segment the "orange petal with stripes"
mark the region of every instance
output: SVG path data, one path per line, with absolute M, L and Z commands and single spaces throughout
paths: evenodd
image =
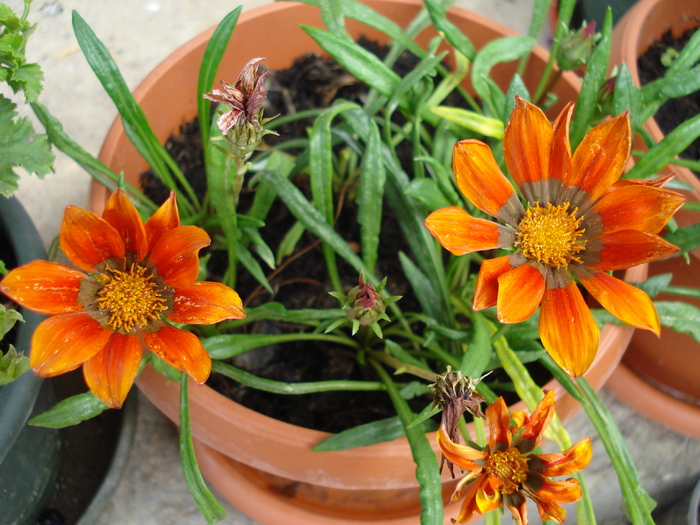
M 541 270 L 530 264 L 523 264 L 503 274 L 498 278 L 497 316 L 500 322 L 507 324 L 517 323 L 528 319 L 537 309 L 542 299 L 545 288 L 545 275 Z
M 56 263 L 38 260 L 12 270 L 0 282 L 0 290 L 22 306 L 43 314 L 58 314 L 81 311 L 82 307 L 78 302 L 78 297 L 81 281 L 85 278 L 85 274 L 72 268 Z
M 198 338 L 193 333 L 170 326 L 164 326 L 154 333 L 144 333 L 143 336 L 148 348 L 169 365 L 190 375 L 200 385 L 207 381 L 211 371 L 211 359 Z
M 425 219 L 425 226 L 443 247 L 455 255 L 464 255 L 472 252 L 499 248 L 512 245 L 515 240 L 515 234 L 513 230 L 488 220 L 475 218 L 459 207 L 446 207 L 433 212 Z
M 125 243 L 118 231 L 109 223 L 91 212 L 82 209 L 76 206 L 68 206 L 65 210 L 60 232 L 60 242 L 61 248 L 70 261 L 79 268 L 87 272 L 92 272 L 95 266 L 112 257 L 123 259 L 125 255 Z
M 539 333 L 545 349 L 558 365 L 571 376 L 578 377 L 584 374 L 590 366 L 596 354 L 599 343 L 599 329 L 574 280 L 568 279 L 563 285 L 551 288 L 546 288 L 540 308 Z

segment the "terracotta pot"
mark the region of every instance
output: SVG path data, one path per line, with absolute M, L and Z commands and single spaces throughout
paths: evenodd
M 660 340 L 651 334 L 639 331 L 635 334 L 619 368 L 613 375 L 607 386 L 621 400 L 653 419 L 679 432 L 700 438 L 700 344 L 689 336 L 664 328 Z M 636 85 L 640 86 L 637 59 L 670 28 L 676 36 L 693 26 L 699 26 L 700 4 L 683 0 L 640 0 L 622 19 L 614 29 L 611 56 L 611 66 L 625 62 Z M 689 266 L 680 258 L 650 264 L 650 273 L 654 275 L 673 271 L 673 285 L 700 286 L 698 275 L 700 250 L 695 250 Z M 676 166 L 669 166 L 662 170 L 666 173 L 675 173 L 677 178 L 693 187 L 693 191 L 684 192 L 688 201 L 700 201 L 700 179 L 690 170 Z M 685 226 L 699 222 L 700 214 L 681 211 L 676 216 L 678 223 Z M 663 140 L 663 133 L 652 117 L 643 125 L 655 141 Z M 639 140 L 635 143 L 635 149 L 644 149 L 643 141 Z M 678 296 L 658 298 L 662 300 L 681 300 Z M 686 301 L 699 307 L 700 302 Z
M 686 0 L 640 0 L 625 15 L 615 27 L 613 32 L 610 61 L 611 67 L 625 63 L 635 84 L 641 88 L 637 61 L 639 56 L 643 55 L 649 47 L 670 29 L 674 35 L 679 35 L 688 29 L 700 25 L 700 3 Z M 689 200 L 700 201 L 700 179 L 689 169 L 677 166 L 667 166 L 662 173 L 674 173 L 678 179 L 691 186 L 693 190 L 685 193 Z M 643 126 L 656 142 L 662 141 L 664 134 L 654 119 L 650 118 Z M 696 213 L 680 212 L 675 217 L 682 227 L 698 222 L 700 215 Z M 638 136 L 633 149 L 645 150 L 646 148 L 642 139 Z M 695 256 L 700 258 L 700 250 L 696 250 Z
M 309 449 L 329 434 L 280 422 L 240 406 L 208 387 L 193 386 L 190 390 L 192 427 L 203 472 L 214 486 L 235 505 L 262 523 L 366 523 L 370 520 L 381 520 L 398 525 L 418 522 L 419 507 L 414 465 L 406 438 L 343 452 L 314 453 Z M 283 3 L 270 5 L 242 14 L 221 67 L 219 77 L 231 80 L 251 57 L 266 57 L 265 67 L 277 69 L 289 67 L 295 58 L 309 51 L 320 51 L 309 37 L 297 27 L 301 24 L 323 27 L 319 10 L 309 5 Z M 210 35 L 210 31 L 196 38 L 177 51 L 147 77 L 134 93 L 153 125 L 156 135 L 163 141 L 185 121 L 196 114 L 196 82 L 199 63 Z M 117 120 L 109 132 L 100 155 L 101 160 L 133 183 L 146 165 L 125 136 L 121 123 Z M 609 325 L 603 329 L 598 355 L 586 377 L 596 388 L 600 388 L 618 362 L 632 334 L 632 328 Z M 178 421 L 179 386 L 166 380 L 147 367 L 136 382 L 148 398 L 173 421 Z M 483 17 L 460 9 L 451 9 L 451 18 L 478 47 L 495 38 L 515 33 Z M 416 1 L 372 0 L 365 3 L 405 27 L 422 5 Z M 551 111 L 552 117 L 569 101 L 575 99 L 580 89 L 580 80 L 574 75 L 566 72 L 556 86 L 559 101 Z M 568 421 L 580 407 L 556 382 L 544 386 L 557 392 L 559 416 Z M 532 87 L 547 59 L 546 50 L 537 47 L 524 81 Z M 384 41 L 387 37 L 354 21 L 347 21 L 350 34 Z M 108 195 L 103 187 L 95 185 L 92 193 L 94 210 L 100 212 Z M 498 66 L 502 86 L 507 85 L 517 64 Z M 646 274 L 646 266 L 627 271 L 629 280 L 642 280 Z M 424 44 L 436 33 L 424 31 L 417 40 Z M 445 471 L 445 497 L 451 492 L 453 484 Z M 446 512 L 446 524 L 458 511 L 451 509 Z M 428 437 L 434 445 L 434 433 Z

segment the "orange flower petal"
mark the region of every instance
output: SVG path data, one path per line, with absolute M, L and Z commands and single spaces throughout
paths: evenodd
M 602 222 L 602 228 L 607 234 L 615 231 L 633 229 L 655 234 L 661 230 L 676 211 L 681 207 L 685 200 L 684 196 L 674 191 L 666 190 L 650 185 L 627 184 L 616 188 L 606 193 L 594 206 L 591 211 L 599 215 Z
M 542 299 L 545 288 L 545 275 L 541 270 L 530 264 L 523 264 L 498 276 L 497 316 L 499 321 L 506 324 L 518 323 L 527 319 L 536 311 Z
M 486 480 L 486 476 L 482 476 L 467 486 L 467 489 L 464 495 L 464 500 L 457 518 L 455 521 L 458 523 L 465 523 L 471 519 L 479 510 L 476 501 L 477 492 L 479 491 L 482 485 Z
M 554 190 L 561 190 L 561 182 L 570 178 L 573 171 L 572 158 L 569 135 L 569 127 L 574 108 L 574 102 L 569 102 L 558 116 L 553 125 L 552 149 L 550 155 L 550 163 L 548 172 L 549 178 L 549 191 L 550 197 L 554 197 L 558 193 Z M 555 188 L 554 180 L 559 181 Z
M 523 453 L 528 453 L 535 449 L 541 440 L 544 432 L 555 413 L 555 405 L 554 392 L 550 389 L 539 402 L 526 424 L 524 425 L 522 433 L 518 438 L 515 447 Z
M 502 481 L 492 476 L 488 476 L 481 484 L 476 493 L 476 505 L 480 513 L 484 514 L 499 507 L 502 500 L 502 496 L 499 490 Z
M 446 249 L 455 255 L 464 255 L 472 252 L 499 248 L 512 245 L 515 240 L 515 231 L 491 221 L 473 217 L 459 207 L 447 207 L 435 211 L 426 218 L 425 225 L 430 232 L 440 243 Z
M 148 348 L 164 361 L 175 368 L 188 374 L 201 385 L 208 379 L 211 371 L 211 359 L 198 338 L 190 332 L 170 326 L 164 326 L 154 333 L 144 333 L 143 336 Z
M 592 457 L 592 449 L 591 438 L 587 438 L 559 453 L 541 454 L 532 455 L 543 463 L 544 469 L 541 474 L 546 477 L 556 477 L 570 475 L 580 471 L 589 464 Z
M 541 181 L 549 179 L 549 171 L 553 132 L 552 126 L 547 118 L 540 108 L 516 96 L 516 104 L 505 130 L 503 141 L 504 160 L 511 176 L 526 198 L 531 203 L 542 200 L 543 196 Z
M 201 228 L 194 226 L 182 226 L 164 232 L 154 246 L 149 259 L 156 267 L 160 276 L 165 280 L 166 284 L 175 288 L 192 285 L 195 281 L 199 272 L 199 261 L 198 254 L 200 249 L 209 245 L 211 241 L 208 234 Z
M 77 301 L 81 281 L 85 276 L 82 272 L 60 264 L 45 261 L 37 260 L 10 271 L 0 283 L 0 290 L 22 306 L 43 314 L 57 314 L 81 311 L 82 307 Z
M 240 297 L 233 289 L 221 283 L 215 282 L 197 282 L 187 287 L 178 288 L 175 294 L 173 312 L 168 314 L 168 318 L 175 323 L 188 324 L 213 324 L 226 319 L 241 319 L 245 317 Z
M 513 254 L 491 259 L 487 259 L 482 262 L 477 280 L 472 307 L 477 311 L 482 309 L 491 307 L 496 305 L 498 300 L 498 278 L 506 272 L 525 262 L 525 258 L 517 254 Z
M 143 352 L 141 343 L 137 337 L 113 333 L 108 342 L 100 352 L 83 364 L 83 372 L 86 383 L 92 392 L 100 399 L 112 408 L 121 408 L 128 394 L 140 365 L 141 358 Z
M 100 324 L 87 314 L 83 313 L 68 313 L 51 317 L 41 322 L 34 332 L 31 343 L 30 362 L 32 368 L 39 377 L 50 377 L 62 374 L 73 370 L 96 355 L 106 344 L 112 332 L 102 328 Z
M 149 218 L 145 224 L 145 229 L 148 245 L 148 250 L 151 251 L 160 237 L 166 232 L 180 226 L 179 212 L 177 207 L 175 191 L 171 191 L 170 196 L 153 215 Z
M 538 473 L 530 472 L 528 479 L 533 478 L 532 486 L 537 487 L 535 501 L 541 500 L 543 501 L 569 503 L 578 500 L 582 495 L 579 486 L 579 481 L 573 478 L 556 481 L 545 477 Z
M 644 291 L 632 285 L 618 279 L 604 272 L 599 271 L 591 274 L 587 272 L 583 273 L 576 272 L 575 274 L 589 293 L 608 311 L 624 322 L 634 327 L 649 330 L 660 336 L 660 326 L 658 314 L 652 301 Z
M 540 498 L 533 498 L 537 506 L 540 518 L 542 522 L 551 521 L 555 521 L 560 525 L 564 523 L 567 515 L 565 508 L 558 503 Z
M 487 456 L 486 452 L 480 451 L 466 445 L 454 443 L 444 431 L 439 427 L 436 436 L 436 441 L 442 452 L 449 461 L 463 469 L 468 470 L 481 470 L 482 467 L 475 464 L 474 461 L 482 460 Z
M 558 365 L 573 377 L 579 377 L 588 369 L 596 354 L 599 342 L 599 329 L 577 286 L 572 280 L 568 279 L 561 287 L 546 288 L 540 309 L 539 333 L 545 349 Z
M 497 446 L 500 451 L 510 447 L 512 440 L 512 434 L 510 428 L 510 419 L 508 409 L 503 398 L 499 397 L 495 402 L 488 406 L 485 412 L 486 419 L 490 430 L 489 443 L 489 450 L 492 452 Z
M 480 210 L 504 222 L 515 226 L 518 219 L 523 215 L 524 210 L 512 186 L 500 169 L 489 147 L 483 142 L 471 139 L 458 142 L 454 147 L 453 158 L 453 168 L 459 188 L 466 197 Z
M 575 186 L 587 193 L 590 200 L 595 200 L 620 178 L 627 163 L 629 156 L 631 144 L 631 132 L 629 115 L 626 110 L 619 116 L 602 123 L 590 130 L 576 149 L 573 156 L 573 172 L 571 177 L 564 182 L 566 186 Z
M 111 196 L 102 214 L 102 218 L 114 227 L 119 233 L 124 242 L 126 251 L 136 253 L 138 261 L 144 258 L 147 252 L 147 247 L 144 227 L 140 217 L 136 209 L 123 191 L 118 189 Z
M 60 242 L 61 248 L 72 264 L 90 273 L 96 265 L 112 257 L 123 259 L 125 255 L 125 244 L 118 231 L 105 220 L 90 212 L 75 206 L 68 206 L 65 211 L 60 233 Z
M 582 260 L 584 265 L 594 270 L 601 270 L 606 271 L 624 269 L 641 264 L 668 257 L 677 253 L 680 249 L 657 235 L 641 231 L 631 230 L 623 230 L 604 235 L 593 241 L 589 241 L 589 245 L 583 255 Z

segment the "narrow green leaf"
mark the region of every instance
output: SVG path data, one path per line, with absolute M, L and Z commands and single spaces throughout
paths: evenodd
M 419 498 L 422 510 L 420 520 L 421 525 L 442 525 L 444 517 L 442 498 L 442 485 L 437 458 L 427 437 L 422 428 L 418 426 L 409 427 L 413 419 L 413 414 L 406 401 L 401 396 L 394 382 L 385 370 L 378 363 L 370 361 L 374 368 L 385 385 L 395 409 L 403 425 L 411 450 L 416 467 L 416 478 L 420 485 Z
M 321 29 L 308 26 L 301 27 L 323 49 L 354 76 L 386 97 L 390 99 L 401 79 L 398 75 L 389 69 L 377 56 L 355 44 Z
M 324 341 L 354 347 L 355 343 L 350 339 L 329 334 L 301 333 L 292 333 L 290 334 L 226 334 L 214 336 L 205 339 L 201 342 L 212 358 L 220 360 L 227 359 L 246 352 L 250 350 L 270 345 L 275 345 L 297 341 Z
M 110 190 L 114 190 L 120 186 L 126 190 L 142 216 L 149 216 L 156 210 L 156 206 L 142 192 L 125 182 L 121 181 L 121 177 L 73 141 L 63 130 L 61 123 L 54 117 L 50 113 L 46 107 L 37 102 L 32 104 L 32 109 L 44 127 L 51 143 L 75 161 L 84 169 L 98 182 Z
M 477 54 L 474 59 L 471 74 L 471 78 L 474 89 L 488 107 L 492 116 L 499 117 L 501 114 L 494 103 L 490 85 L 487 80 L 490 76 L 491 69 L 497 64 L 516 60 L 528 54 L 536 44 L 535 40 L 527 36 L 502 37 L 487 43 Z
M 300 395 L 330 391 L 380 391 L 386 389 L 381 382 L 370 381 L 335 380 L 291 383 L 261 378 L 231 365 L 215 360 L 212 364 L 212 371 L 221 374 L 238 382 L 248 387 L 268 392 L 287 395 Z
M 530 94 L 521 76 L 517 74 L 513 76 L 513 77 L 506 93 L 503 113 L 501 117 L 504 126 L 509 120 L 511 114 L 515 108 L 516 100 L 516 96 L 520 96 L 524 100 L 531 101 Z
M 444 207 L 448 207 L 452 205 L 439 188 L 435 180 L 426 178 L 412 180 L 406 190 L 406 194 L 424 205 L 431 212 Z
M 190 213 L 194 210 L 192 203 L 196 203 L 197 199 L 191 187 L 153 131 L 143 111 L 135 100 L 108 50 L 77 12 L 73 10 L 72 17 L 74 33 L 86 59 L 107 93 L 113 101 L 123 120 L 126 132 L 139 137 L 136 145 L 140 153 L 159 177 L 171 188 L 176 187 L 172 174 L 173 172 L 190 200 L 185 199 L 181 192 L 176 196 L 182 213 Z
M 275 257 L 275 262 L 279 265 L 287 257 L 293 254 L 299 241 L 300 241 L 306 229 L 302 223 L 298 221 L 295 221 L 292 227 L 287 232 L 280 243 Z
M 675 157 L 681 152 L 685 150 L 696 138 L 700 137 L 700 115 L 696 115 L 682 123 L 671 132 L 666 135 L 661 141 L 649 149 L 637 162 L 634 166 L 627 174 L 624 178 L 646 178 L 658 172 Z
M 480 377 L 483 373 L 493 353 L 493 347 L 491 341 L 491 330 L 488 323 L 483 315 L 477 311 L 473 311 L 471 318 L 474 330 L 474 334 L 463 356 L 458 369 L 465 375 L 474 378 Z
M 197 91 L 197 105 L 202 144 L 206 145 L 209 143 L 210 113 L 211 102 L 201 96 L 212 89 L 220 64 L 238 20 L 243 6 L 239 6 L 224 17 L 218 25 L 207 45 L 202 60 L 199 71 Z M 210 148 L 204 147 L 205 165 L 209 165 L 208 159 L 210 152 Z M 234 79 L 222 79 L 231 82 Z
M 322 452 L 344 450 L 386 442 L 395 440 L 405 435 L 403 425 L 398 417 L 397 416 L 358 426 L 333 435 L 323 440 L 314 446 L 312 450 L 316 452 Z
M 29 420 L 28 424 L 35 426 L 54 428 L 62 428 L 74 425 L 98 415 L 110 407 L 98 398 L 91 392 L 76 395 L 63 400 L 50 409 L 36 416 Z
M 179 415 L 180 419 L 179 438 L 179 447 L 184 476 L 193 498 L 208 524 L 213 524 L 226 517 L 226 511 L 207 487 L 198 466 L 191 435 L 188 389 L 188 375 L 183 373 L 180 383 L 180 400 Z
M 384 190 L 386 175 L 381 152 L 381 139 L 376 124 L 372 122 L 368 140 L 360 168 L 360 180 L 358 192 L 358 214 L 357 221 L 360 225 L 361 246 L 363 262 L 367 268 L 374 270 L 378 258 L 379 236 L 381 228 Z
M 691 38 L 686 44 L 677 58 L 673 62 L 669 68 L 667 73 L 677 73 L 692 68 L 700 59 L 700 32 L 695 31 Z
M 444 315 L 441 312 L 441 303 L 431 281 L 413 262 L 405 253 L 399 251 L 399 260 L 405 275 L 422 308 L 423 312 L 432 317 L 438 319 Z
M 469 60 L 473 61 L 476 54 L 475 48 L 469 38 L 463 32 L 447 19 L 446 11 L 442 4 L 439 0 L 425 0 L 425 4 L 433 24 L 438 31 L 444 34 L 447 41 Z
M 671 328 L 680 333 L 684 333 L 689 335 L 697 341 L 700 341 L 700 309 L 692 304 L 679 301 L 653 301 L 659 316 L 661 325 Z
M 255 259 L 247 248 L 239 245 L 237 248 L 237 259 L 256 280 L 270 293 L 274 293 L 272 288 L 268 281 L 262 268 L 256 259 Z
M 615 114 L 618 115 L 625 110 L 630 110 L 630 116 L 631 126 L 633 130 L 637 129 L 641 122 L 642 104 L 642 96 L 641 92 L 634 82 L 625 63 L 621 63 L 615 84 L 613 101 Z
M 679 228 L 674 232 L 664 236 L 664 240 L 665 240 L 679 247 L 682 253 L 686 253 L 694 250 L 700 246 L 700 223 L 697 223 L 690 226 Z
M 319 5 L 324 23 L 329 31 L 333 34 L 342 37 L 351 42 L 354 41 L 347 31 L 345 26 L 344 7 L 344 3 L 338 0 L 319 0 Z
M 441 106 L 437 106 L 430 109 L 439 116 L 457 125 L 485 136 L 500 139 L 503 137 L 504 129 L 504 125 L 501 120 L 485 116 L 470 110 L 455 107 Z
M 268 171 L 263 174 L 264 179 L 276 187 L 278 194 L 299 222 L 315 235 L 329 244 L 335 252 L 348 262 L 358 273 L 363 272 L 370 281 L 374 280 L 374 284 L 378 284 L 376 277 L 364 264 L 347 243 L 326 221 L 324 216 L 311 204 L 296 186 L 290 182 L 285 175 L 276 172 Z
M 608 8 L 603 24 L 602 35 L 586 67 L 586 74 L 583 79 L 581 91 L 576 102 L 576 109 L 571 126 L 571 146 L 573 151 L 586 134 L 590 123 L 596 110 L 599 89 L 606 80 L 609 61 L 613 22 L 611 9 Z

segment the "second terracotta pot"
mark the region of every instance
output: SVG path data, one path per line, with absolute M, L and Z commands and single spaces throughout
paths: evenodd
M 311 448 L 329 434 L 284 423 L 242 407 L 210 388 L 192 385 L 190 389 L 192 428 L 203 471 L 208 480 L 223 494 L 253 518 L 263 523 L 308 524 L 312 523 L 353 524 L 381 521 L 398 525 L 418 524 L 420 509 L 414 462 L 406 439 L 340 452 L 312 452 Z M 232 80 L 251 57 L 266 57 L 265 66 L 271 69 L 288 68 L 294 59 L 310 51 L 321 51 L 300 28 L 300 24 L 323 27 L 319 9 L 305 4 L 282 3 L 269 5 L 243 14 L 240 18 L 219 72 L 219 78 Z M 184 122 L 196 114 L 196 73 L 211 31 L 196 38 L 174 53 L 141 84 L 134 94 L 152 123 L 156 134 L 163 141 Z M 602 332 L 598 354 L 586 376 L 595 389 L 600 388 L 619 361 L 632 333 L 633 328 L 607 325 Z M 117 120 L 106 139 L 99 158 L 117 172 L 123 171 L 130 182 L 137 182 L 139 172 L 148 168 L 125 136 L 121 123 Z M 155 405 L 174 421 L 178 421 L 179 387 L 147 367 L 137 381 L 138 386 Z M 483 17 L 460 9 L 451 9 L 450 18 L 472 41 L 477 48 L 494 39 L 514 32 Z M 373 0 L 365 3 L 404 28 L 423 6 L 417 1 Z M 559 101 L 550 111 L 553 117 L 568 101 L 575 100 L 580 89 L 580 80 L 573 74 L 565 72 L 555 88 Z M 551 382 L 544 387 L 556 391 L 558 414 L 566 422 L 580 407 L 557 383 Z M 527 85 L 534 86 L 548 58 L 547 51 L 538 47 L 534 52 L 524 79 Z M 354 38 L 362 35 L 384 43 L 387 37 L 356 21 L 348 21 L 347 29 Z M 517 66 L 513 63 L 497 66 L 494 75 L 501 86 L 507 86 Z M 93 189 L 93 211 L 100 212 L 106 201 L 107 190 L 97 185 Z M 639 281 L 645 277 L 646 266 L 627 271 L 627 279 Z M 445 471 L 443 494 L 447 500 L 454 484 Z M 423 45 L 436 34 L 428 29 L 416 40 Z M 456 515 L 456 508 L 446 511 L 445 524 Z M 433 433 L 428 435 L 438 456 Z M 523 411 L 524 405 L 518 404 L 513 409 Z

